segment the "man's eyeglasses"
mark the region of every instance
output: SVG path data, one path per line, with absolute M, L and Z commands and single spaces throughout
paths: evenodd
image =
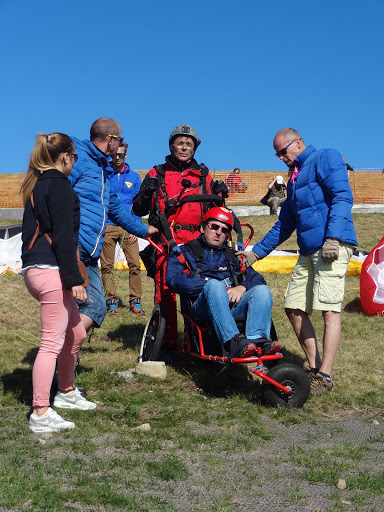
M 78 158 L 78 154 L 74 153 L 72 153 L 68 152 L 69 155 L 73 156 L 75 164 L 77 162 Z
M 124 141 L 124 137 L 122 137 L 115 135 L 111 134 L 107 134 L 108 137 L 111 137 L 119 140 L 119 144 L 120 144 Z
M 193 148 L 194 146 L 193 142 L 180 142 L 182 141 L 175 143 L 174 145 L 178 147 L 180 147 L 187 146 L 189 148 Z
M 124 159 L 126 155 L 125 151 L 124 153 L 117 153 L 116 156 L 117 157 L 121 159 Z
M 300 139 L 295 139 L 292 141 L 283 148 L 275 153 L 275 154 L 279 159 L 281 156 L 285 156 L 287 154 L 287 150 L 290 145 L 297 140 L 299 140 Z
M 229 228 L 220 226 L 214 223 L 207 223 L 207 226 L 213 231 L 219 231 L 221 228 L 221 232 L 225 235 L 227 235 L 230 233 L 230 229 Z

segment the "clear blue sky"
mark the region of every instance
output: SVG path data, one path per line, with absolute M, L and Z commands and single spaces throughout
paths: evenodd
M 286 170 L 274 155 L 272 141 L 276 132 L 283 127 L 292 127 L 300 131 L 306 144 L 338 149 L 352 166 L 358 168 L 384 168 L 383 36 L 384 0 L 325 0 L 321 1 L 195 0 L 191 2 L 148 0 L 135 1 L 69 0 L 62 1 L 0 0 L 1 93 L 0 154 L 0 172 L 24 172 L 37 133 L 59 131 L 85 139 L 93 121 L 102 116 L 114 117 L 121 124 L 123 136 L 129 143 L 129 162 L 134 169 L 147 169 L 162 162 L 168 151 L 168 135 L 177 124 L 188 123 L 195 127 L 202 141 L 195 157 L 210 168 L 224 170 L 239 167 L 243 170 Z

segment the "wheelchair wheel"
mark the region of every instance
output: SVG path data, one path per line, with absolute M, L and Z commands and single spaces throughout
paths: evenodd
M 159 358 L 163 338 L 166 326 L 166 320 L 163 314 L 160 304 L 156 304 L 153 309 L 145 327 L 140 350 L 139 361 L 157 361 Z
M 271 406 L 277 406 L 289 408 L 301 407 L 308 399 L 310 392 L 310 381 L 305 371 L 301 368 L 294 364 L 284 363 L 271 368 L 267 374 L 270 378 L 282 385 L 290 389 L 290 393 L 286 393 L 267 381 L 262 381 L 262 397 L 265 404 Z

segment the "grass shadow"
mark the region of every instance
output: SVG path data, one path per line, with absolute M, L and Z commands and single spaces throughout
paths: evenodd
M 8 394 L 12 394 L 16 400 L 26 405 L 30 405 L 32 402 L 32 369 L 30 368 L 27 369 L 23 368 L 15 368 L 11 373 L 5 374 L 1 376 L 1 380 L 3 384 L 4 395 Z
M 344 311 L 348 313 L 354 313 L 362 315 L 367 317 L 372 315 L 368 315 L 364 310 L 361 304 L 361 300 L 360 297 L 358 297 L 348 303 L 344 308 Z
M 124 349 L 138 349 L 140 346 L 145 326 L 141 324 L 121 324 L 114 330 L 108 331 L 107 335 L 110 340 L 121 343 Z

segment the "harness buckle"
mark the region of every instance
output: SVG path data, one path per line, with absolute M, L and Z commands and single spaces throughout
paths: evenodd
M 173 228 L 175 232 L 177 232 L 181 230 L 182 229 L 183 229 L 181 225 L 179 224 L 175 224 Z

